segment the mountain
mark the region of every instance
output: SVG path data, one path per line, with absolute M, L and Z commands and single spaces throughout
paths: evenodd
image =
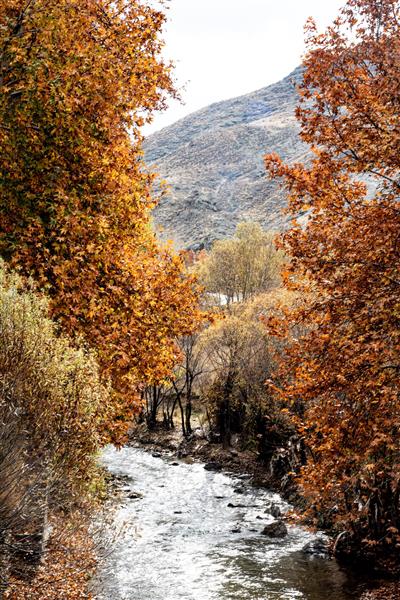
M 240 97 L 210 105 L 149 136 L 144 145 L 146 162 L 169 184 L 169 192 L 154 212 L 155 223 L 163 228 L 162 236 L 174 240 L 178 247 L 200 248 L 232 233 L 237 223 L 244 220 L 259 221 L 265 228 L 278 229 L 283 227 L 287 218 L 281 211 L 286 202 L 285 194 L 275 181 L 268 181 L 263 163 L 263 156 L 270 152 L 276 152 L 289 162 L 303 161 L 307 154 L 307 146 L 298 138 L 299 129 L 294 114 L 297 97 L 295 86 L 301 79 L 301 69 L 298 68 L 282 81 Z

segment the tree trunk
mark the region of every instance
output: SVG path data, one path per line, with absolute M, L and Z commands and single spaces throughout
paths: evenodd
M 187 437 L 188 436 L 192 435 L 191 421 L 192 407 L 192 403 L 190 398 L 188 398 L 187 401 L 185 408 L 186 426 Z
M 183 436 L 186 437 L 185 417 L 185 413 L 183 407 L 180 395 L 178 398 L 178 402 L 180 410 L 181 416 L 181 425 Z
M 223 396 L 220 411 L 220 434 L 223 446 L 224 449 L 228 449 L 231 444 L 231 425 L 230 402 L 233 389 L 234 379 L 234 374 L 230 371 L 228 374 L 223 390 Z

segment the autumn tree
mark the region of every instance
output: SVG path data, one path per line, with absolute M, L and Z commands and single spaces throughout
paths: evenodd
M 200 389 L 206 404 L 212 427 L 225 447 L 230 446 L 232 434 L 240 434 L 242 446 L 255 450 L 267 463 L 277 446 L 282 445 L 288 431 L 294 431 L 291 425 L 288 430 L 280 412 L 281 404 L 272 400 L 270 391 L 265 386 L 266 379 L 271 375 L 281 350 L 281 342 L 268 334 L 263 323 L 264 319 L 276 314 L 279 302 L 287 304 L 293 301 L 290 293 L 283 290 L 276 290 L 257 296 L 246 302 L 233 305 L 226 315 L 201 333 L 198 344 L 205 361 L 207 377 Z
M 142 163 L 140 127 L 155 110 L 164 106 L 165 95 L 173 92 L 169 66 L 162 61 L 160 33 L 166 16 L 149 3 L 136 0 L 1 0 L 0 8 L 0 252 L 4 259 L 23 273 L 32 275 L 51 297 L 52 314 L 69 334 L 82 334 L 98 352 L 103 375 L 111 378 L 114 390 L 114 420 L 109 429 L 115 438 L 124 431 L 123 421 L 135 405 L 136 391 L 142 382 L 165 376 L 173 364 L 175 355 L 174 338 L 191 332 L 196 300 L 195 282 L 184 275 L 182 259 L 167 248 L 159 247 L 151 230 L 149 216 L 154 200 L 151 195 L 153 176 L 147 172 Z M 119 433 L 116 418 L 123 424 Z
M 343 548 L 346 541 L 356 547 L 363 557 L 375 554 L 398 557 L 400 518 L 399 374 L 400 370 L 399 254 L 400 218 L 399 202 L 400 180 L 400 132 L 398 125 L 400 70 L 400 3 L 396 0 L 349 0 L 332 26 L 324 33 L 318 33 L 312 20 L 307 23 L 308 48 L 297 116 L 303 140 L 312 147 L 313 157 L 311 164 L 285 165 L 275 154 L 267 157 L 267 168 L 273 177 L 282 177 L 289 194 L 289 209 L 294 217 L 303 209 L 309 214 L 305 226 L 295 225 L 282 236 L 282 246 L 291 259 L 286 275 L 286 285 L 301 291 L 305 299 L 302 309 L 290 312 L 277 329 L 283 335 L 286 324 L 301 323 L 309 331 L 291 344 L 280 372 L 285 381 L 280 393 L 292 402 L 300 398 L 305 404 L 305 413 L 299 424 L 313 457 L 302 472 L 301 483 L 315 510 L 336 527 Z
M 215 242 L 208 256 L 204 257 L 199 263 L 199 271 L 201 280 L 208 292 L 224 297 L 228 305 L 234 302 L 246 301 L 254 295 L 275 287 L 279 284 L 279 271 L 283 259 L 282 252 L 277 251 L 274 242 L 274 234 L 263 230 L 259 223 L 249 222 L 239 223 L 233 237 Z
M 72 347 L 69 340 L 59 334 L 56 324 L 48 318 L 48 301 L 19 277 L 6 271 L 0 264 L 0 456 L 0 592 L 5 589 L 9 577 L 28 580 L 34 576 L 43 556 L 51 529 L 50 516 L 62 510 L 65 523 L 68 511 L 89 501 L 101 479 L 96 460 L 102 442 L 98 429 L 104 417 L 108 402 L 108 389 L 102 385 L 94 353 L 83 347 Z

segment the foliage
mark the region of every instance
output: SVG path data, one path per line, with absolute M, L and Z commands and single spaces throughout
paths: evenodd
M 302 337 L 294 340 L 282 365 L 282 396 L 294 402 L 300 397 L 305 403 L 305 414 L 300 426 L 314 458 L 302 471 L 301 482 L 315 508 L 359 545 L 364 556 L 377 551 L 398 556 L 400 522 L 399 371 L 400 314 L 399 295 L 399 166 L 398 89 L 400 73 L 399 1 L 349 0 L 332 27 L 319 35 L 312 20 L 308 24 L 308 53 L 305 60 L 304 83 L 300 86 L 301 102 L 297 112 L 303 139 L 311 145 L 314 155 L 311 166 L 283 164 L 277 156 L 269 155 L 266 160 L 270 175 L 282 177 L 289 192 L 291 214 L 295 215 L 301 210 L 308 210 L 308 220 L 304 228 L 296 223 L 282 238 L 282 246 L 291 259 L 285 278 L 287 287 L 302 291 L 307 299 L 301 309 L 290 312 L 278 328 L 280 334 L 295 323 L 305 327 Z
M 52 532 L 47 551 L 45 563 L 40 566 L 33 581 L 27 582 L 15 577 L 11 578 L 10 584 L 4 595 L 4 600 L 91 600 L 95 597 L 88 589 L 91 578 L 94 574 L 96 565 L 96 549 L 90 536 L 87 523 L 80 515 L 73 514 L 66 520 L 65 516 L 59 516 L 52 520 Z
M 215 439 L 219 438 L 226 447 L 231 444 L 231 433 L 239 433 L 242 445 L 257 451 L 267 462 L 277 446 L 294 430 L 280 412 L 280 404 L 272 401 L 265 385 L 266 378 L 270 376 L 282 343 L 268 335 L 263 324 L 263 319 L 279 313 L 281 304 L 294 303 L 294 295 L 279 288 L 279 268 L 283 261 L 283 252 L 275 250 L 274 235 L 263 231 L 259 224 L 243 223 L 238 226 L 235 238 L 218 241 L 208 255 L 203 251 L 196 255 L 192 252 L 186 253 L 185 258 L 190 269 L 197 274 L 204 285 L 203 302 L 214 308 L 214 312 L 208 311 L 208 326 L 197 325 L 197 333 L 177 339 L 180 356 L 171 376 L 144 389 L 145 406 L 143 416 L 149 428 L 156 427 L 159 413 L 163 413 L 163 425 L 168 428 L 174 427 L 174 417 L 179 408 L 183 435 L 189 438 L 192 432 L 191 417 L 194 407 L 200 420 L 207 419 Z M 215 308 L 215 294 L 226 295 L 227 303 Z M 268 289 L 263 293 L 256 295 L 257 288 Z
M 169 66 L 164 64 L 160 56 L 162 45 L 159 36 L 165 17 L 161 12 L 138 0 L 12 0 L 0 1 L 0 253 L 11 265 L 32 276 L 50 294 L 52 314 L 68 334 L 82 334 L 97 351 L 103 375 L 111 377 L 114 391 L 114 417 L 108 421 L 110 437 L 119 438 L 126 428 L 124 421 L 131 415 L 140 383 L 167 376 L 175 357 L 174 337 L 191 332 L 197 298 L 193 279 L 185 277 L 182 259 L 167 248 L 158 247 L 150 226 L 149 211 L 155 205 L 151 195 L 153 176 L 146 171 L 142 163 L 140 127 L 153 111 L 163 106 L 166 93 L 173 93 Z
M 96 455 L 100 447 L 99 424 L 107 418 L 108 390 L 101 382 L 94 353 L 82 347 L 72 347 L 66 337 L 59 336 L 55 323 L 48 318 L 48 301 L 31 289 L 27 289 L 19 277 L 9 273 L 2 267 L 0 273 L 0 432 L 2 442 L 0 453 L 0 574 L 3 579 L 11 563 L 11 574 L 19 577 L 30 573 L 26 560 L 35 569 L 46 543 L 48 512 L 54 510 L 66 510 L 91 496 L 99 479 L 96 463 Z
M 171 388 L 165 387 L 157 391 L 160 404 L 175 407 L 179 400 L 184 433 L 191 428 L 185 425 L 185 419 L 190 424 L 192 397 L 200 398 L 199 404 L 207 416 L 213 438 L 218 439 L 227 447 L 231 444 L 232 433 L 239 434 L 241 445 L 256 451 L 259 457 L 269 462 L 277 447 L 282 446 L 295 430 L 281 410 L 281 403 L 273 400 L 264 383 L 271 375 L 284 341 L 272 338 L 265 330 L 263 320 L 280 315 L 286 304 L 292 305 L 296 300 L 296 295 L 280 288 L 280 270 L 284 263 L 284 252 L 276 249 L 273 233 L 264 231 L 258 223 L 247 222 L 239 224 L 234 237 L 216 242 L 208 255 L 203 251 L 197 255 L 190 254 L 187 258 L 193 272 L 197 273 L 204 286 L 204 302 L 211 306 L 221 303 L 212 323 L 194 336 L 181 338 L 180 345 L 184 360 L 177 364 Z M 172 392 L 174 402 L 170 402 Z
M 201 260 L 199 272 L 201 280 L 208 292 L 224 296 L 228 305 L 232 302 L 245 301 L 255 295 L 279 285 L 279 271 L 283 259 L 282 252 L 276 250 L 273 233 L 265 232 L 258 223 L 248 222 L 238 224 L 234 237 L 215 242 L 209 255 Z
M 106 417 L 108 390 L 101 384 L 95 354 L 82 346 L 78 348 L 71 346 L 67 338 L 59 335 L 55 323 L 47 317 L 48 303 L 46 298 L 31 290 L 27 290 L 18 276 L 8 273 L 2 267 L 0 274 L 0 398 L 1 421 L 3 425 L 12 417 L 19 426 L 19 436 L 23 436 L 34 460 L 39 460 L 48 465 L 52 473 L 57 474 L 57 481 L 64 481 L 69 495 L 79 496 L 90 479 L 94 457 L 100 446 L 100 438 L 97 432 L 97 423 Z
M 203 389 L 212 423 L 225 446 L 229 446 L 231 442 L 231 433 L 241 433 L 242 444 L 257 450 L 264 460 L 269 460 L 276 446 L 282 444 L 284 439 L 293 428 L 287 426 L 280 412 L 280 404 L 272 399 L 265 385 L 266 379 L 272 374 L 282 343 L 268 335 L 262 320 L 277 312 L 279 303 L 293 302 L 290 294 L 281 290 L 275 290 L 258 296 L 246 302 L 233 305 L 225 317 L 203 332 L 200 337 L 199 345 L 202 353 L 207 357 L 208 373 L 207 384 Z

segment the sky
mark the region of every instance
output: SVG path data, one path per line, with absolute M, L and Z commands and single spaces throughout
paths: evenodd
M 304 25 L 307 18 L 312 15 L 322 29 L 337 16 L 338 10 L 346 0 L 168 0 L 168 22 L 164 31 L 165 47 L 164 55 L 176 64 L 175 76 L 184 104 L 172 101 L 167 112 L 156 114 L 153 122 L 144 132 L 148 134 L 172 123 L 194 111 L 215 102 L 248 93 L 280 80 L 291 72 L 300 63 L 304 48 Z

